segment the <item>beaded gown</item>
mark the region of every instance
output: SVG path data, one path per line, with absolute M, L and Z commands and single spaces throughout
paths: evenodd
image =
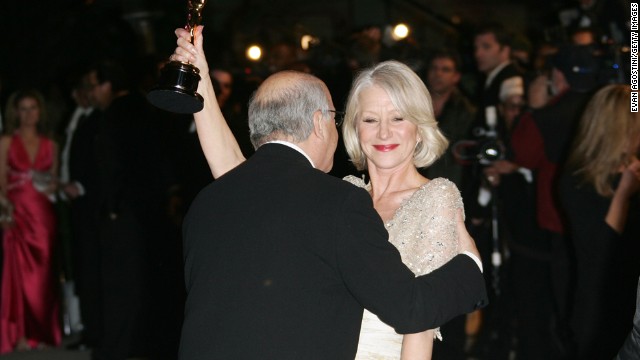
M 55 232 L 55 220 L 53 206 L 46 195 L 36 190 L 32 180 L 34 172 L 49 172 L 52 166 L 54 153 L 52 141 L 41 136 L 38 150 L 35 158 L 32 162 L 19 135 L 13 135 L 7 154 L 8 174 L 7 198 L 14 206 L 13 217 L 15 224 L 3 232 L 3 264 L 0 307 L 0 355 L 12 351 L 21 337 L 26 337 L 31 348 L 40 344 L 59 345 L 61 341 L 61 330 L 59 324 L 59 298 L 56 291 L 53 261 L 53 251 Z
M 436 178 L 426 183 L 413 193 L 396 211 L 392 219 L 384 224 L 389 234 L 389 241 L 399 250 L 403 262 L 417 276 L 426 274 L 440 267 L 459 253 L 459 244 L 457 239 L 456 220 L 456 213 L 458 209 L 463 209 L 463 202 L 459 191 L 454 183 L 444 178 Z M 375 315 L 365 309 L 364 312 L 356 360 L 375 359 L 390 359 L 396 360 L 400 359 L 403 336 L 395 332 L 393 328 L 383 322 Z M 362 179 L 352 176 L 346 176 L 344 180 L 370 191 L 370 184 L 366 184 Z M 436 329 L 436 336 L 440 338 L 439 329 Z

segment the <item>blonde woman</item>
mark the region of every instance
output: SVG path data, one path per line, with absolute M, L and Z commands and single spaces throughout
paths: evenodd
M 59 321 L 59 298 L 57 293 L 53 262 L 55 230 L 55 217 L 50 198 L 55 191 L 57 172 L 57 146 L 52 140 L 44 135 L 44 100 L 37 91 L 20 91 L 10 98 L 6 117 L 8 135 L 0 137 L 0 191 L 5 209 L 3 227 L 3 263 L 0 314 L 0 350 L 2 354 L 16 350 L 26 350 L 47 345 L 60 345 L 61 333 Z
M 396 61 L 386 61 L 362 71 L 354 81 L 347 103 L 343 134 L 346 150 L 358 170 L 367 170 L 370 182 L 351 176 L 344 179 L 365 189 L 371 194 L 375 208 L 382 218 L 389 233 L 389 240 L 400 252 L 404 263 L 418 276 L 433 271 L 459 253 L 455 228 L 455 212 L 464 207 L 459 191 L 451 181 L 441 178 L 430 180 L 422 176 L 417 169 L 431 164 L 446 150 L 448 142 L 439 130 L 433 113 L 430 95 L 425 85 L 409 67 Z M 356 359 L 400 359 L 430 359 L 434 336 L 441 337 L 436 329 L 417 334 L 400 335 L 370 312 L 365 309 Z
M 636 284 L 640 271 L 638 256 L 640 249 L 640 210 L 638 194 L 640 187 L 640 162 L 637 157 L 640 147 L 640 115 L 630 112 L 631 92 L 629 85 L 609 85 L 598 91 L 589 102 L 578 126 L 575 141 L 564 172 L 560 180 L 560 195 L 567 218 L 576 258 L 576 286 L 571 324 L 577 348 L 577 358 L 614 358 L 629 331 L 634 312 L 634 304 Z

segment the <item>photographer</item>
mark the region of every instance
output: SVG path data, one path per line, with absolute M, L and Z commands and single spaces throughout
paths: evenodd
M 504 158 L 496 160 L 485 167 L 483 171 L 487 180 L 494 189 L 499 206 L 499 216 L 501 237 L 509 251 L 506 275 L 503 286 L 509 295 L 504 297 L 510 301 L 515 327 L 513 334 L 517 340 L 515 349 L 518 359 L 524 360 L 548 358 L 551 353 L 549 330 L 552 316 L 552 307 L 549 270 L 549 250 L 540 240 L 539 229 L 536 222 L 535 203 L 535 187 L 531 171 L 513 162 L 513 154 L 510 143 L 512 130 L 519 120 L 525 105 L 524 95 L 500 96 L 501 101 L 498 105 L 498 114 L 506 124 L 506 133 L 504 137 Z
M 541 236 L 539 240 L 543 246 L 549 246 L 551 254 L 550 269 L 556 320 L 555 335 L 564 339 L 567 333 L 568 303 L 571 275 L 571 266 L 563 220 L 560 215 L 555 188 L 555 184 L 558 172 L 566 157 L 568 148 L 574 135 L 574 129 L 593 91 L 598 85 L 599 62 L 591 47 L 571 45 L 563 46 L 551 59 L 552 68 L 550 72 L 549 85 L 552 97 L 545 106 L 524 114 L 514 129 L 512 137 L 512 145 L 515 163 L 530 169 L 536 173 L 536 208 L 538 225 L 541 229 Z

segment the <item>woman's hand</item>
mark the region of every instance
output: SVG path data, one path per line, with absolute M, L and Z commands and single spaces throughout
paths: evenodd
M 4 230 L 14 225 L 13 215 L 14 209 L 13 204 L 4 197 L 0 197 L 0 225 Z
M 634 157 L 631 161 L 625 168 L 622 173 L 622 177 L 620 182 L 616 190 L 616 194 L 624 198 L 628 198 L 632 196 L 640 190 L 640 160 Z
M 175 31 L 178 46 L 169 59 L 186 63 L 190 63 L 199 69 L 201 78 L 199 82 L 197 92 L 204 98 L 204 108 L 193 115 L 200 143 L 214 178 L 218 178 L 241 163 L 245 160 L 240 148 L 223 115 L 217 101 L 211 79 L 209 75 L 209 69 L 203 48 L 202 26 L 197 26 L 194 30 L 194 43 L 190 44 L 191 36 L 190 31 L 180 28 Z
M 174 31 L 177 37 L 177 44 L 178 46 L 170 57 L 171 60 L 186 63 L 190 63 L 199 69 L 201 78 L 209 77 L 209 68 L 204 55 L 202 34 L 203 26 L 199 25 L 194 30 L 194 44 L 191 43 L 191 36 L 190 32 L 183 28 L 179 28 Z

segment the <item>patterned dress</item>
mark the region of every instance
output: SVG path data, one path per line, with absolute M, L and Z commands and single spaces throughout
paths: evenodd
M 459 253 L 459 244 L 457 239 L 456 220 L 456 213 L 458 209 L 463 209 L 463 202 L 459 191 L 453 182 L 443 178 L 436 178 L 425 184 L 415 191 L 410 198 L 406 199 L 396 211 L 392 219 L 384 224 L 389 234 L 389 240 L 399 251 L 403 261 L 416 276 L 426 274 L 440 267 Z M 399 359 L 401 354 L 402 336 L 396 333 L 393 328 L 384 323 L 375 315 L 365 309 L 364 312 L 356 360 L 373 359 Z M 353 176 L 348 176 L 343 179 L 370 192 L 370 184 L 365 184 L 363 180 Z M 439 328 L 435 334 L 440 338 Z

